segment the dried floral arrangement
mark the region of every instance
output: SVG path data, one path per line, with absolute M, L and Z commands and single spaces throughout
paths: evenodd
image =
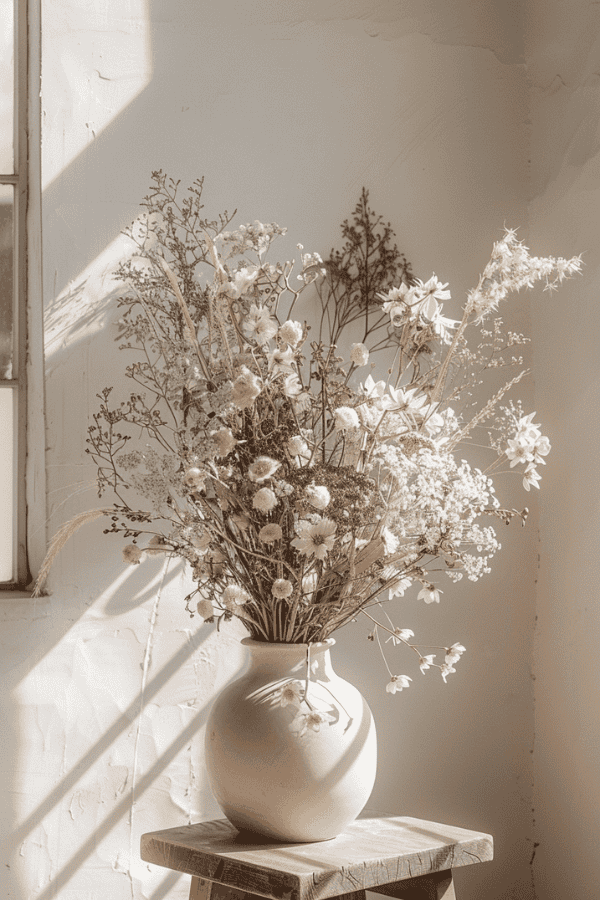
M 547 291 L 581 269 L 581 259 L 533 258 L 511 230 L 506 230 L 457 321 L 442 314 L 451 291 L 434 276 L 422 282 L 392 242 L 393 231 L 370 210 L 364 189 L 351 222 L 343 222 L 344 247 L 324 261 L 298 244 L 300 263 L 267 261 L 271 245 L 286 229 L 257 222 L 229 230 L 233 217 L 225 212 L 215 221 L 203 217 L 201 179 L 180 200 L 178 183 L 157 171 L 143 212 L 128 232 L 137 249 L 116 273 L 125 288 L 120 298 L 120 348 L 133 357 L 125 372 L 136 386 L 126 401 L 112 407 L 111 388 L 104 389 L 88 435 L 89 452 L 97 464 L 99 494 L 112 493 L 115 503 L 73 519 L 57 535 L 38 583 L 42 583 L 54 555 L 77 526 L 97 516 L 110 516 L 109 529 L 129 540 L 123 558 L 133 565 L 150 555 L 171 554 L 189 562 L 195 587 L 185 599 L 187 610 L 210 622 L 239 617 L 254 640 L 306 644 L 322 641 L 362 613 L 371 623 L 369 638 L 381 644 L 380 633 L 415 653 L 421 671 L 437 667 L 445 681 L 465 649 L 461 644 L 424 648 L 413 642 L 414 632 L 393 625 L 382 604 L 416 586 L 419 600 L 440 602 L 439 575 L 475 581 L 490 571 L 490 560 L 499 548 L 493 521 L 525 520 L 527 512 L 501 507 L 490 475 L 502 465 L 521 466 L 525 490 L 538 485 L 549 442 L 518 402 L 504 402 L 506 393 L 525 375 L 517 349 L 527 338 L 509 331 L 493 315 L 509 293 L 543 280 Z M 472 393 L 484 371 L 515 365 L 519 371 L 477 408 Z M 473 433 L 485 434 L 492 459 L 483 472 L 465 460 Z M 321 310 L 316 337 L 298 312 L 305 292 Z M 381 377 L 371 375 L 373 350 L 386 350 L 390 363 Z M 384 654 L 392 694 L 410 685 L 411 677 L 392 673 Z M 346 330 L 359 327 L 359 339 L 346 346 Z

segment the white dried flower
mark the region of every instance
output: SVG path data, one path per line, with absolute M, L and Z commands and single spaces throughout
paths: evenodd
M 194 491 L 204 490 L 205 486 L 206 472 L 196 467 L 190 467 L 185 472 L 182 479 L 185 486 Z
M 402 642 L 408 642 L 411 637 L 414 637 L 414 632 L 410 629 L 405 629 L 395 628 L 394 633 L 387 638 L 386 643 L 392 641 L 393 645 L 396 645 Z
M 271 477 L 280 467 L 281 463 L 267 456 L 258 456 L 251 464 L 248 469 L 248 476 L 250 480 L 256 483 L 260 483 Z
M 276 374 L 282 373 L 291 374 L 295 372 L 295 360 L 293 350 L 289 347 L 284 350 L 277 348 L 267 354 L 269 363 L 269 370 L 271 370 Z
M 307 442 L 301 436 L 297 435 L 288 439 L 287 448 L 291 456 L 299 456 L 305 458 L 310 457 L 310 451 Z
M 244 605 L 250 599 L 248 593 L 242 588 L 237 585 L 228 585 L 223 592 L 220 601 L 222 606 L 231 611 L 235 611 L 236 607 Z
M 369 351 L 365 344 L 361 343 L 352 343 L 350 357 L 352 363 L 359 367 L 367 364 L 369 360 Z
M 308 520 L 300 520 L 296 526 L 298 536 L 290 542 L 302 555 L 313 556 L 323 561 L 335 543 L 336 523 L 328 518 L 322 518 L 315 523 Z
M 334 412 L 335 419 L 334 426 L 336 430 L 357 429 L 359 426 L 359 418 L 355 409 L 348 407 L 339 407 Z
M 252 304 L 247 318 L 243 321 L 242 326 L 244 333 L 248 338 L 256 340 L 258 344 L 263 345 L 273 338 L 277 332 L 278 326 L 276 320 L 270 316 L 269 308 L 265 307 L 260 307 Z
M 270 488 L 264 487 L 257 491 L 253 498 L 253 507 L 261 512 L 265 514 L 269 513 L 278 503 L 278 498 Z
M 282 578 L 275 580 L 272 585 L 272 595 L 277 599 L 287 599 L 293 594 L 293 586 L 289 580 Z
M 285 684 L 271 695 L 271 700 L 274 705 L 284 707 L 290 705 L 299 707 L 302 702 L 304 694 L 304 686 L 302 682 L 295 680 Z
M 262 387 L 260 379 L 246 367 L 242 366 L 240 374 L 233 383 L 232 400 L 235 406 L 240 409 L 251 407 L 255 399 L 261 393 Z
M 446 663 L 443 663 L 440 668 L 441 674 L 444 681 L 446 683 L 448 675 L 456 671 L 454 667 Z
M 331 498 L 329 490 L 324 485 L 308 485 L 305 490 L 305 498 L 310 505 L 316 509 L 320 510 L 324 509 L 329 505 Z
M 298 376 L 296 373 L 292 373 L 287 375 L 284 381 L 283 390 L 285 396 L 292 398 L 298 397 L 302 391 L 302 385 Z
M 234 273 L 232 281 L 223 282 L 222 291 L 233 299 L 239 299 L 255 282 L 259 274 L 259 269 L 256 267 L 247 267 L 241 269 Z
M 422 588 L 418 595 L 418 599 L 422 599 L 427 604 L 436 603 L 440 603 L 440 594 L 444 592 L 432 586 Z
M 296 347 L 302 339 L 303 333 L 303 328 L 300 322 L 288 320 L 282 324 L 279 330 L 279 338 L 293 347 Z
M 221 428 L 219 431 L 215 432 L 212 436 L 215 440 L 217 444 L 217 455 L 222 458 L 228 455 L 237 443 L 230 428 Z
M 264 543 L 272 543 L 282 539 L 283 533 L 281 527 L 275 523 L 264 525 L 260 530 L 258 536 L 260 541 Z
M 455 643 L 449 648 L 447 648 L 445 656 L 445 663 L 451 666 L 458 662 L 465 651 L 466 653 L 466 648 L 459 643 Z
M 289 729 L 300 737 L 304 735 L 309 728 L 318 733 L 322 724 L 330 723 L 335 721 L 335 717 L 328 713 L 314 709 L 307 712 L 299 712 L 290 725 Z
M 412 680 L 409 676 L 404 675 L 396 676 L 394 675 L 386 686 L 386 691 L 393 694 L 409 687 Z

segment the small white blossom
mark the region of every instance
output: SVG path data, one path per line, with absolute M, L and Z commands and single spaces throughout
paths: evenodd
M 461 656 L 467 649 L 459 643 L 455 643 L 449 648 L 447 648 L 445 656 L 445 663 L 451 666 L 459 660 Z
M 245 604 L 250 599 L 248 593 L 242 588 L 237 585 L 228 585 L 223 592 L 220 601 L 222 606 L 231 611 L 235 611 L 237 607 Z
M 267 456 L 258 456 L 251 464 L 248 469 L 248 476 L 251 481 L 258 483 L 262 482 L 273 476 L 273 475 L 280 467 L 281 463 Z
M 278 328 L 277 321 L 271 317 L 268 307 L 259 307 L 252 303 L 248 316 L 242 321 L 242 328 L 245 335 L 250 339 L 254 339 L 258 344 L 263 345 L 273 338 L 277 332 Z
M 298 397 L 302 392 L 302 385 L 298 376 L 295 372 L 291 374 L 287 375 L 284 381 L 283 390 L 285 396 L 292 398 Z
M 420 660 L 419 665 L 421 672 L 424 672 L 432 666 L 435 655 L 436 654 L 432 654 L 421 657 Z
M 240 374 L 233 383 L 232 400 L 235 406 L 240 409 L 244 409 L 252 406 L 253 402 L 261 393 L 262 387 L 260 379 L 246 367 L 243 366 Z
M 298 536 L 290 542 L 302 554 L 310 557 L 314 555 L 317 559 L 324 560 L 329 552 L 333 547 L 335 542 L 336 523 L 328 518 L 322 518 L 315 523 L 305 520 L 300 520 L 296 527 Z
M 289 580 L 282 578 L 274 580 L 271 590 L 273 596 L 277 599 L 287 599 L 293 594 L 293 586 Z
M 539 489 L 539 482 L 541 478 L 536 468 L 532 465 L 529 465 L 524 474 L 523 483 L 525 490 L 529 491 L 531 486 L 535 487 Z
M 436 588 L 432 586 L 422 588 L 418 595 L 418 600 L 424 600 L 426 604 L 436 603 L 440 603 L 440 596 L 443 592 Z
M 383 398 L 387 387 L 386 382 L 382 380 L 375 382 L 371 375 L 368 375 L 361 387 L 362 391 L 367 398 Z
M 282 373 L 291 374 L 295 372 L 295 364 L 294 355 L 292 349 L 288 347 L 284 350 L 277 348 L 267 354 L 269 363 L 269 369 L 276 374 Z
M 359 367 L 367 364 L 369 360 L 369 351 L 365 344 L 361 343 L 352 343 L 350 357 L 352 363 Z
M 239 299 L 255 282 L 259 274 L 259 269 L 256 266 L 243 268 L 234 273 L 232 281 L 227 281 L 223 282 L 221 290 L 225 293 L 232 299 Z
M 302 738 L 309 728 L 316 732 L 320 731 L 321 725 L 334 722 L 336 717 L 328 713 L 316 710 L 311 710 L 308 712 L 299 712 L 288 728 Z
M 508 440 L 507 444 L 506 455 L 511 461 L 510 464 L 511 468 L 517 464 L 522 463 L 530 463 L 534 461 L 534 453 L 535 445 L 521 436 L 516 438 Z
M 282 687 L 277 689 L 271 696 L 272 705 L 284 707 L 290 705 L 299 707 L 303 700 L 304 692 L 304 685 L 299 680 L 295 680 L 286 683 Z
M 389 586 L 389 600 L 397 596 L 403 596 L 406 591 L 412 584 L 412 579 L 408 577 L 398 579 Z
M 386 526 L 384 526 L 381 531 L 381 537 L 384 543 L 384 549 L 385 555 L 390 555 L 396 552 L 398 549 L 400 542 L 397 536 Z
M 404 675 L 396 676 L 394 675 L 386 686 L 386 691 L 393 694 L 409 687 L 412 680 L 409 676 Z
M 185 472 L 182 479 L 185 486 L 189 488 L 190 490 L 195 491 L 203 490 L 205 487 L 205 481 L 207 473 L 197 467 L 190 467 Z
M 302 339 L 303 333 L 303 327 L 298 321 L 288 320 L 282 324 L 279 330 L 279 338 L 283 341 L 287 343 L 292 347 L 296 347 Z
M 237 442 L 232 433 L 231 429 L 227 428 L 222 428 L 212 435 L 217 443 L 217 455 L 222 458 L 227 456 L 236 445 Z
M 444 681 L 446 683 L 448 675 L 456 671 L 454 667 L 446 663 L 441 665 L 441 674 Z
M 307 442 L 301 436 L 297 435 L 290 438 L 287 444 L 287 449 L 291 456 L 299 456 L 305 458 L 310 457 L 310 451 Z
M 252 500 L 253 507 L 261 512 L 266 514 L 273 510 L 278 503 L 278 498 L 270 488 L 264 487 L 257 491 Z
M 324 509 L 329 505 L 331 498 L 329 491 L 324 485 L 308 485 L 305 490 L 305 496 L 308 503 L 316 509 L 320 510 Z
M 335 421 L 334 422 L 334 426 L 337 431 L 357 429 L 359 426 L 359 418 L 355 409 L 348 407 L 339 407 L 334 412 Z
M 402 642 L 408 642 L 412 636 L 414 638 L 414 632 L 409 629 L 405 629 L 395 628 L 393 634 L 388 637 L 386 642 L 392 641 L 393 645 L 396 645 Z

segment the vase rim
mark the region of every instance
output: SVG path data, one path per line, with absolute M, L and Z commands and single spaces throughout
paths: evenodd
M 251 648 L 259 647 L 264 648 L 271 648 L 281 650 L 285 648 L 290 649 L 306 649 L 310 647 L 311 651 L 325 650 L 331 648 L 337 641 L 333 638 L 328 638 L 321 642 L 305 643 L 278 642 L 262 641 L 258 641 L 250 637 L 246 637 L 241 639 L 242 644 Z

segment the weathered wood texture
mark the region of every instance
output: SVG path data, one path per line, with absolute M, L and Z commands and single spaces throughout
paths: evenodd
M 394 897 L 398 900 L 456 900 L 451 869 L 439 872 L 408 879 L 371 889 L 372 891 Z
M 261 896 L 251 893 L 239 890 L 214 882 L 208 881 L 192 876 L 190 891 L 189 896 L 189 900 L 265 900 Z M 366 891 L 358 891 L 341 895 L 335 900 L 366 900 Z
M 406 880 L 387 886 L 386 894 L 395 897 L 399 900 L 456 900 L 451 870 Z M 264 900 L 259 895 L 239 890 L 214 882 L 208 881 L 192 876 L 189 900 Z M 334 900 L 366 900 L 365 890 L 339 895 Z M 375 893 L 380 893 L 379 889 L 375 889 Z
M 209 894 L 198 893 L 202 880 L 233 888 L 239 895 L 228 894 L 229 900 L 250 900 L 248 893 L 272 900 L 320 900 L 369 890 L 408 900 L 455 900 L 449 869 L 493 859 L 493 841 L 490 835 L 408 817 L 378 816 L 363 816 L 347 828 L 345 833 L 330 841 L 307 844 L 280 843 L 238 832 L 226 819 L 144 834 L 141 840 L 141 856 L 144 861 L 196 876 L 196 900 L 225 900 L 215 888 L 201 888 Z M 444 888 L 443 878 L 413 883 L 413 879 L 443 871 L 449 880 Z

